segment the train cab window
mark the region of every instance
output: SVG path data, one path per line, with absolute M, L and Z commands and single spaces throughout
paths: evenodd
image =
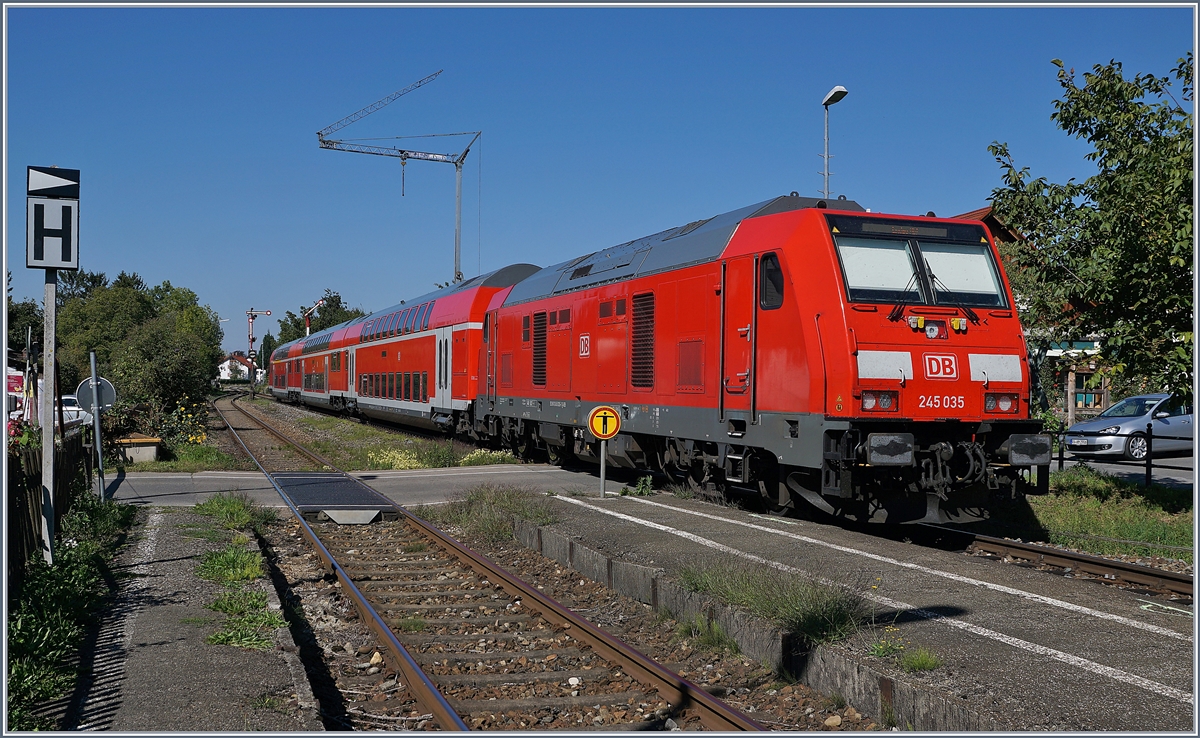
M 522 343 L 528 343 L 530 340 L 530 316 L 526 315 L 522 317 Z
M 935 301 L 939 304 L 960 304 L 981 307 L 1005 307 L 1005 301 L 999 276 L 992 259 L 991 250 L 987 243 L 971 244 L 934 243 L 921 240 L 918 245 L 933 287 Z
M 617 299 L 615 305 L 615 315 L 621 316 L 626 314 L 626 299 Z
M 425 330 L 428 329 L 431 317 L 436 300 L 428 303 L 428 307 L 421 322 L 421 330 Z
M 570 308 L 559 310 L 558 315 L 558 320 L 559 324 L 565 324 L 570 323 L 571 317 L 571 312 Z
M 417 316 L 414 322 L 414 331 L 424 330 L 421 327 L 425 320 L 429 305 L 428 303 L 420 306 L 418 310 Z
M 765 310 L 777 309 L 782 306 L 784 298 L 784 278 L 780 263 L 776 254 L 770 253 L 763 256 L 760 265 L 760 307 Z
M 557 325 L 557 311 L 550 311 L 548 314 L 548 325 L 553 326 Z
M 877 238 L 859 238 L 838 235 L 835 239 L 843 267 L 849 299 L 856 302 L 896 302 L 919 303 L 926 302 L 923 292 L 923 284 L 917 275 L 915 254 L 909 241 Z
M 613 305 L 612 301 L 600 302 L 599 308 L 599 312 L 598 314 L 600 319 L 612 317 L 613 312 Z

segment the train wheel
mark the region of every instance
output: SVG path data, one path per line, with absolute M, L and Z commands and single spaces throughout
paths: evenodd
M 550 445 L 548 443 L 546 453 L 550 464 L 561 467 L 565 465 L 567 460 L 567 456 L 565 451 L 565 447 Z

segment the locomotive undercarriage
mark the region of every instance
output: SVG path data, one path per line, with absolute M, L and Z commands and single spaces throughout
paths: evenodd
M 785 482 L 789 489 L 816 507 L 835 516 L 863 522 L 910 523 L 963 523 L 986 519 L 995 502 L 1028 494 L 1045 494 L 1048 490 L 1049 441 L 1036 440 L 1041 427 L 1035 422 L 1011 422 L 1002 424 L 937 421 L 928 423 L 899 425 L 854 423 L 848 430 L 825 433 L 823 441 L 823 457 L 821 470 L 789 470 Z M 1035 483 L 1031 482 L 1030 466 L 1010 463 L 1020 457 L 1014 441 L 1035 444 L 1038 457 L 1045 464 Z M 889 445 L 901 437 L 901 456 L 890 457 Z

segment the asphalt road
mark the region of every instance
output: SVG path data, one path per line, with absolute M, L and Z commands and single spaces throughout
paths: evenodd
M 442 503 L 481 483 L 514 485 L 545 491 L 599 495 L 599 471 L 569 471 L 543 464 L 500 465 L 419 470 L 358 472 L 354 475 L 402 506 Z M 135 505 L 191 506 L 218 492 L 240 491 L 246 494 L 258 505 L 284 507 L 278 494 L 262 474 L 253 472 L 201 472 L 197 473 L 124 473 L 106 478 L 106 495 L 113 499 Z M 608 477 L 606 485 L 609 494 L 617 494 L 623 486 L 636 484 L 636 478 L 628 473 L 615 472 Z
M 355 476 L 399 504 L 406 506 L 441 503 L 481 483 L 515 485 L 545 491 L 599 495 L 599 468 L 570 470 L 542 464 L 526 464 L 417 470 L 356 472 Z M 201 472 L 196 474 L 176 473 L 131 473 L 108 477 L 106 494 L 113 499 L 140 505 L 191 506 L 218 491 L 244 491 L 259 505 L 283 506 L 277 492 L 261 474 L 252 472 Z M 1153 468 L 1153 482 L 1185 490 L 1193 486 L 1195 461 L 1193 456 L 1160 459 L 1155 462 L 1172 468 Z M 1144 479 L 1144 466 L 1089 461 L 1088 465 L 1139 485 Z M 617 494 L 623 486 L 636 484 L 636 474 L 621 470 L 610 470 L 606 486 L 609 494 Z M 1069 468 L 1081 462 L 1068 456 L 1063 468 Z M 1056 458 L 1050 469 L 1058 470 Z

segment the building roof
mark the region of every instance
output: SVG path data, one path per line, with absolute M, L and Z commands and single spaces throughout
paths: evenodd
M 975 220 L 983 222 L 995 239 L 1000 242 L 1009 243 L 1025 240 L 1023 236 L 1006 225 L 995 215 L 992 205 L 955 216 L 954 218 L 969 220 Z

